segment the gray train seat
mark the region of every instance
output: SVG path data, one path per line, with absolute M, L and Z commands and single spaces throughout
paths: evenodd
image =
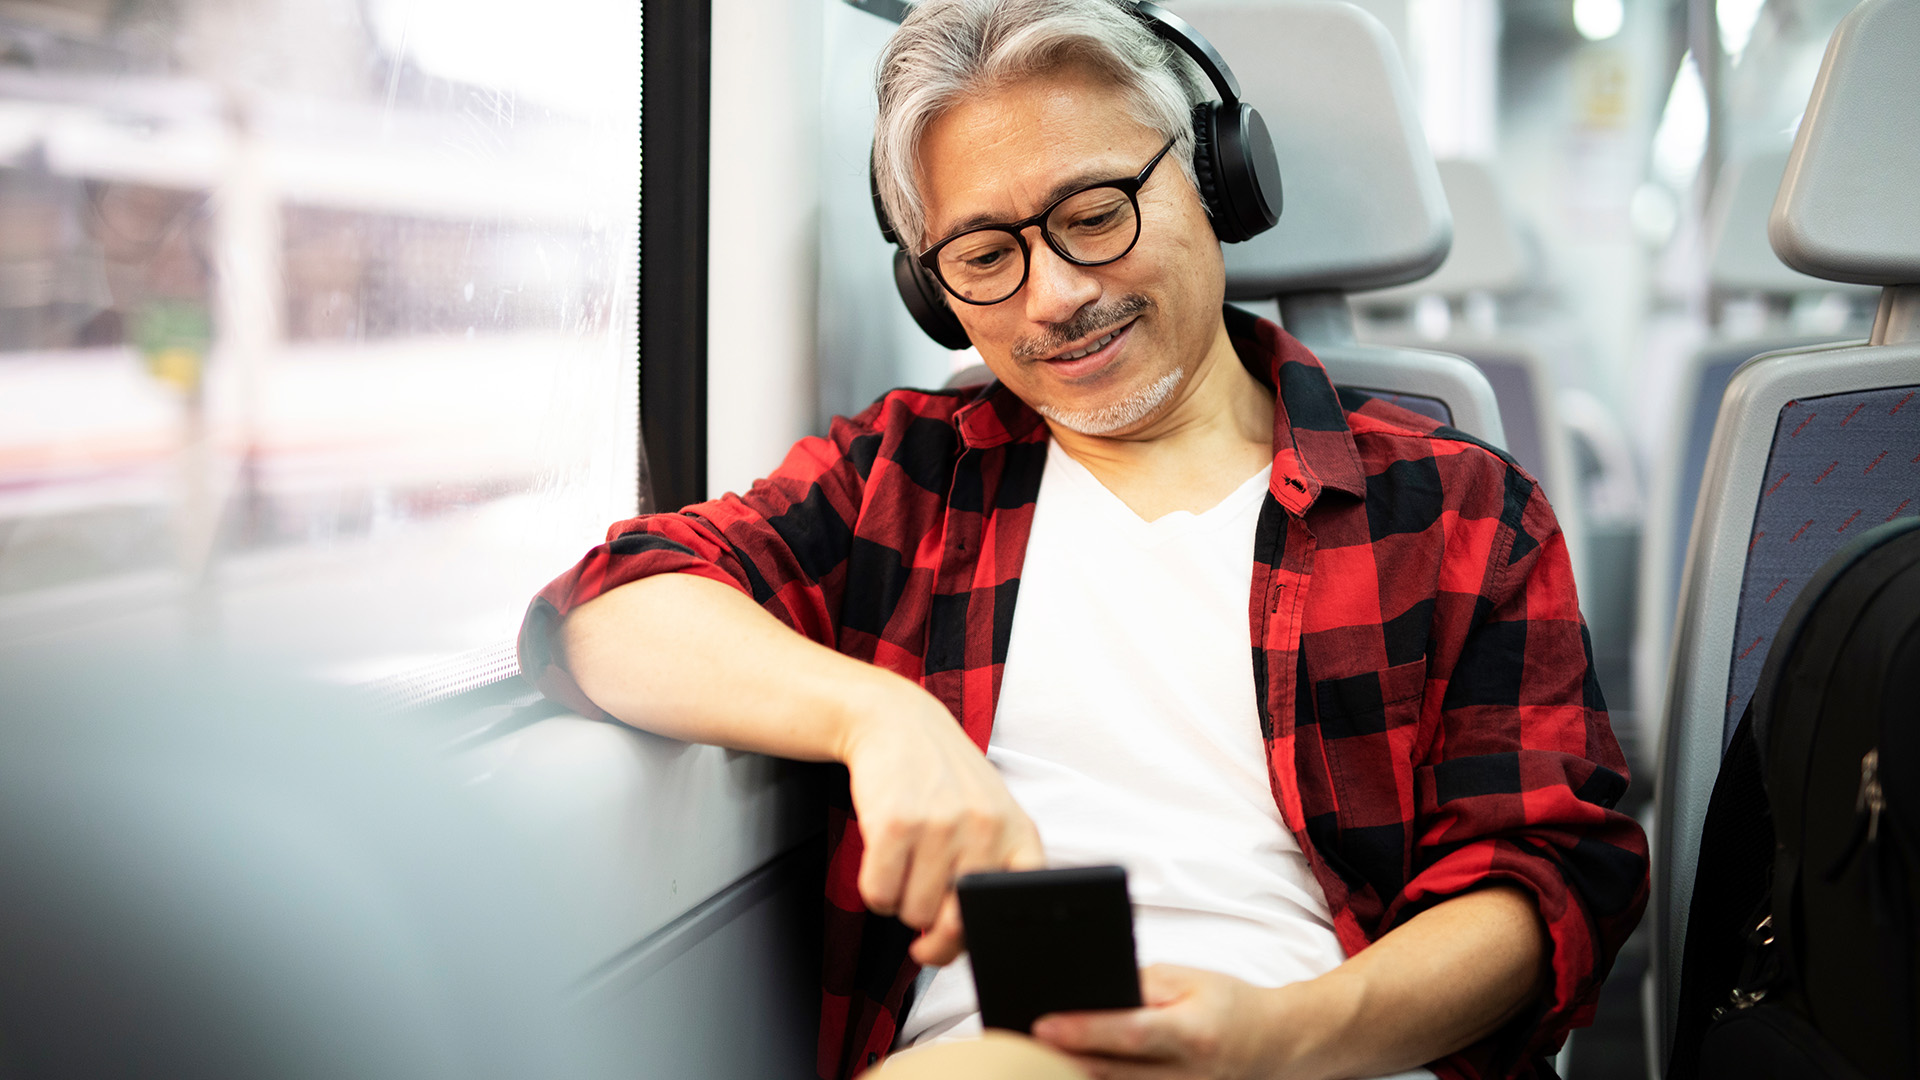
M 1869 288 L 1811 277 L 1785 265 L 1766 242 L 1766 223 L 1787 164 L 1786 148 L 1730 162 L 1717 183 L 1709 215 L 1709 281 L 1715 325 L 1713 339 L 1686 359 L 1660 456 L 1670 465 L 1655 472 L 1641 550 L 1633 699 L 1637 715 L 1657 718 L 1666 683 L 1668 651 L 1689 535 L 1719 403 L 1736 368 L 1762 353 L 1827 345 L 1864 337 L 1876 292 Z
M 1728 737 L 1743 711 L 1778 623 L 1806 577 L 1862 528 L 1920 512 L 1920 339 L 1920 206 L 1911 198 L 1912 177 L 1920 174 L 1920 142 L 1913 139 L 1920 91 L 1920 7 L 1909 0 L 1863 0 L 1833 34 L 1773 207 L 1768 228 L 1771 245 L 1788 266 L 1815 277 L 1882 288 L 1878 312 L 1867 344 L 1800 348 L 1757 357 L 1734 372 L 1719 406 L 1683 575 L 1667 690 L 1654 848 L 1654 953 L 1647 986 L 1650 1067 L 1663 1072 L 1674 1029 L 1679 976 L 1705 809 Z
M 1236 59 L 1245 99 L 1257 106 L 1270 126 L 1285 185 L 1283 214 L 1275 228 L 1249 241 L 1225 247 L 1228 298 L 1278 320 L 1324 362 L 1336 383 L 1394 400 L 1495 445 L 1508 445 L 1498 403 L 1485 377 L 1463 358 L 1438 351 L 1362 343 L 1357 339 L 1347 293 L 1415 280 L 1432 272 L 1444 260 L 1453 234 L 1447 204 L 1414 107 L 1409 82 L 1388 32 L 1376 19 L 1351 5 L 1322 3 L 1241 4 L 1209 0 L 1181 5 L 1179 13 Z

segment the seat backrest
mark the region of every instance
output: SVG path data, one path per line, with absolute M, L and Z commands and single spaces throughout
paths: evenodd
M 1414 107 L 1410 85 L 1388 31 L 1375 18 L 1350 5 L 1294 0 L 1257 6 L 1225 0 L 1193 0 L 1180 6 L 1180 15 L 1229 52 L 1247 100 L 1258 108 L 1270 128 L 1284 183 L 1284 210 L 1274 229 L 1243 243 L 1225 246 L 1230 298 L 1255 299 L 1313 291 L 1355 292 L 1419 279 L 1437 270 L 1450 248 L 1452 224 L 1445 196 Z
M 1866 527 L 1920 512 L 1920 359 L 1920 206 L 1911 199 L 1912 178 L 1920 169 L 1920 64 L 1920 7 L 1909 0 L 1865 0 L 1844 19 L 1831 40 L 1772 213 L 1769 233 L 1776 253 L 1795 269 L 1820 278 L 1886 286 L 1869 343 L 1785 351 L 1756 358 L 1735 371 L 1721 400 L 1690 539 L 1671 656 L 1657 802 L 1653 956 L 1649 972 L 1656 1067 L 1663 1070 L 1674 1027 L 1679 975 L 1705 809 L 1728 736 L 1746 705 L 1773 634 L 1801 585 L 1839 546 Z
M 1663 619 L 1669 619 L 1676 606 L 1687 555 L 1687 544 L 1721 400 L 1736 370 L 1747 361 L 1764 354 L 1824 347 L 1839 343 L 1823 336 L 1712 343 L 1692 358 L 1681 389 L 1683 397 L 1675 414 L 1677 422 L 1671 464 L 1678 466 L 1668 498 L 1671 508 L 1659 522 L 1664 531 L 1656 602 Z
M 1875 290 L 1819 279 L 1794 270 L 1781 261 L 1767 242 L 1767 223 L 1790 153 L 1785 147 L 1736 159 L 1721 173 L 1709 205 L 1708 270 L 1711 293 L 1723 312 L 1744 302 L 1760 319 L 1722 317 L 1712 340 L 1688 358 L 1677 382 L 1679 394 L 1667 426 L 1666 447 L 1670 467 L 1656 475 L 1641 552 L 1634 703 L 1641 716 L 1658 716 L 1666 683 L 1671 631 L 1714 420 L 1733 372 L 1743 363 L 1764 353 L 1838 343 L 1845 338 L 1864 338 L 1864 326 L 1855 334 L 1848 314 L 1860 301 L 1876 299 Z M 1833 307 L 1808 301 L 1836 301 L 1842 322 L 1817 328 L 1806 319 L 1768 317 L 1768 311 L 1806 310 L 1826 320 Z
M 1792 269 L 1774 253 L 1768 239 L 1768 221 L 1791 152 L 1785 145 L 1775 150 L 1760 152 L 1730 161 L 1718 178 L 1708 210 L 1709 281 L 1716 293 L 1780 296 L 1845 288 Z
M 1453 426 L 1494 444 L 1506 445 L 1493 389 L 1469 362 L 1446 353 L 1358 343 L 1345 294 L 1414 280 L 1433 272 L 1447 254 L 1453 230 L 1446 200 L 1414 107 L 1410 85 L 1388 31 L 1374 18 L 1352 5 L 1308 1 L 1253 5 L 1222 0 L 1196 0 L 1181 6 L 1180 14 L 1215 42 L 1228 43 L 1246 99 L 1259 109 L 1273 136 L 1284 182 L 1284 212 L 1275 228 L 1247 242 L 1224 247 L 1229 300 L 1277 301 L 1282 324 L 1323 360 L 1337 384 L 1378 394 L 1432 399 L 1442 405 Z

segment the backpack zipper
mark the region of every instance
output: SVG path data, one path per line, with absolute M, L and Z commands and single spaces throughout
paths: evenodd
M 1863 812 L 1869 814 L 1867 842 L 1870 846 L 1876 842 L 1879 818 L 1886 805 L 1885 793 L 1878 777 L 1878 749 L 1869 750 L 1861 759 L 1861 776 L 1855 811 L 1857 815 Z
M 1761 917 L 1746 933 L 1746 948 L 1741 971 L 1729 993 L 1728 1004 L 1717 1007 L 1711 1011 L 1711 1018 L 1717 1021 L 1731 1012 L 1751 1008 L 1765 1000 L 1771 987 L 1779 978 L 1779 959 L 1773 947 L 1775 940 L 1770 912 Z

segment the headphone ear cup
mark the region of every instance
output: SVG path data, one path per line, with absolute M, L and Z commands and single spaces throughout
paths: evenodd
M 1232 242 L 1238 238 L 1227 235 L 1231 230 L 1227 209 L 1219 189 L 1215 148 L 1214 113 L 1217 107 L 1215 103 L 1202 102 L 1192 109 L 1192 126 L 1194 134 L 1193 164 L 1198 190 L 1218 238 L 1225 242 Z
M 1280 211 L 1280 178 L 1270 136 L 1264 122 L 1252 106 L 1242 103 L 1229 106 L 1218 103 L 1202 103 L 1193 109 L 1195 141 L 1194 166 L 1200 192 L 1210 214 L 1215 234 L 1223 243 L 1240 243 L 1274 226 Z
M 894 254 L 894 277 L 897 290 L 903 302 L 921 329 L 942 346 L 954 350 L 969 348 L 972 344 L 965 330 L 949 305 L 942 288 L 918 261 L 903 248 L 896 248 Z
M 1280 210 L 1280 180 L 1275 152 L 1264 120 L 1250 104 L 1239 103 L 1234 106 L 1218 108 L 1215 115 L 1216 184 L 1229 207 L 1241 241 L 1270 229 L 1277 221 Z

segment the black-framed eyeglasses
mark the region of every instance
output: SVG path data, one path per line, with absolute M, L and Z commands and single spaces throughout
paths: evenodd
M 992 305 L 1010 298 L 1023 287 L 1030 271 L 1031 253 L 1024 231 L 1037 225 L 1044 241 L 1059 257 L 1080 266 L 1096 266 L 1114 262 L 1129 253 L 1138 240 L 1140 229 L 1139 190 L 1176 141 L 1171 139 L 1134 177 L 1096 182 L 1065 195 L 1035 215 L 1018 222 L 980 226 L 945 238 L 917 257 L 951 295 L 971 305 Z

